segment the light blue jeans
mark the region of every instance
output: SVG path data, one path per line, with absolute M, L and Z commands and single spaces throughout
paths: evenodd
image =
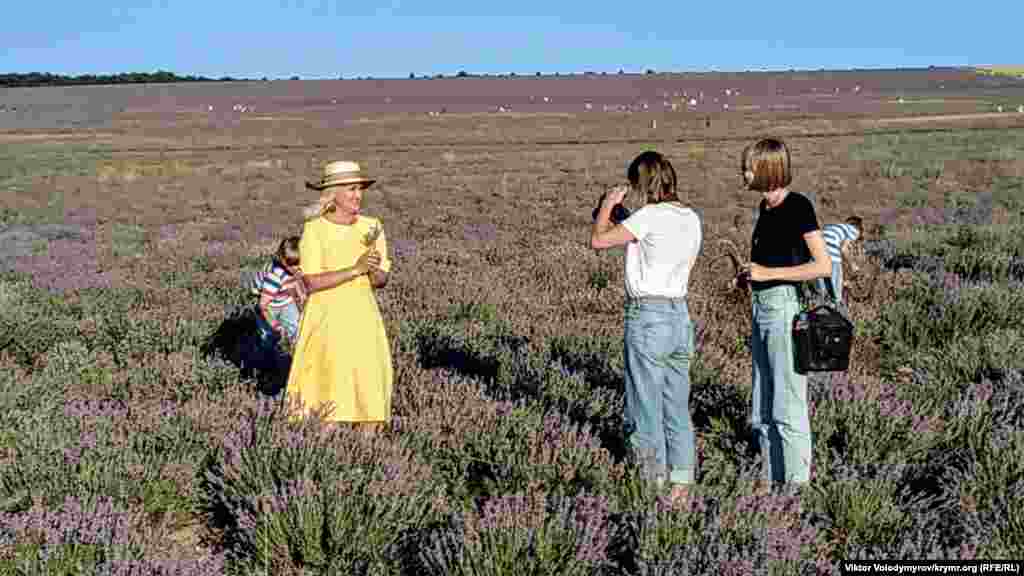
M 753 386 L 751 424 L 758 441 L 765 464 L 765 478 L 777 482 L 805 483 L 809 481 L 812 455 L 812 443 L 807 392 L 807 377 L 795 372 L 793 339 L 791 333 L 793 320 L 802 307 L 793 286 L 778 286 L 752 292 L 752 382 Z
M 694 333 L 685 299 L 643 299 L 627 301 L 625 308 L 625 336 L 624 340 L 625 378 L 624 422 L 631 450 L 642 464 L 648 477 L 659 482 L 664 480 L 667 472 L 669 482 L 677 484 L 694 483 L 696 463 L 694 435 L 688 404 L 690 389 L 690 361 L 694 345 Z
M 273 318 L 280 322 L 285 333 L 292 344 L 296 343 L 298 333 L 301 314 L 296 304 L 293 301 L 291 304 L 278 308 L 270 307 L 270 313 Z M 269 319 L 268 320 L 267 328 L 269 331 Z
M 831 278 L 820 278 L 816 280 L 820 292 L 830 297 L 834 302 L 842 303 L 843 272 L 841 262 L 832 261 L 832 271 Z

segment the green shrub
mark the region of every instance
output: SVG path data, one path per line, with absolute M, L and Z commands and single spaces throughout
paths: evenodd
M 209 459 L 205 468 L 203 503 L 213 518 L 224 526 L 224 544 L 239 566 L 252 570 L 304 570 L 321 574 L 348 573 L 387 574 L 395 570 L 399 546 L 406 535 L 442 518 L 447 512 L 442 485 L 434 479 L 432 470 L 412 453 L 402 440 L 380 436 L 369 438 L 342 427 L 328 433 L 317 416 L 296 420 L 297 414 L 267 404 L 252 414 L 248 421 L 225 439 L 222 449 Z

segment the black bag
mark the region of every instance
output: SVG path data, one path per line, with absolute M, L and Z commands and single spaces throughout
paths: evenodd
M 843 371 L 847 371 L 853 340 L 853 325 L 836 307 L 825 304 L 802 312 L 793 319 L 792 332 L 794 351 L 794 361 L 797 373 Z

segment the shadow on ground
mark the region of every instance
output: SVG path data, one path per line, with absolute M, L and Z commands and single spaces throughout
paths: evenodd
M 201 350 L 205 357 L 218 356 L 239 368 L 242 379 L 254 379 L 259 391 L 265 395 L 275 396 L 285 389 L 291 364 L 291 357 L 277 346 L 260 339 L 257 320 L 259 312 L 254 305 L 243 305 L 229 310 L 220 325 L 204 342 Z

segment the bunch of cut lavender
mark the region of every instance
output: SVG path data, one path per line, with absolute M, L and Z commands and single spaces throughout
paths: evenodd
M 363 236 L 363 244 L 368 248 L 373 246 L 380 235 L 381 231 L 382 231 L 380 227 L 374 224 L 367 233 Z

